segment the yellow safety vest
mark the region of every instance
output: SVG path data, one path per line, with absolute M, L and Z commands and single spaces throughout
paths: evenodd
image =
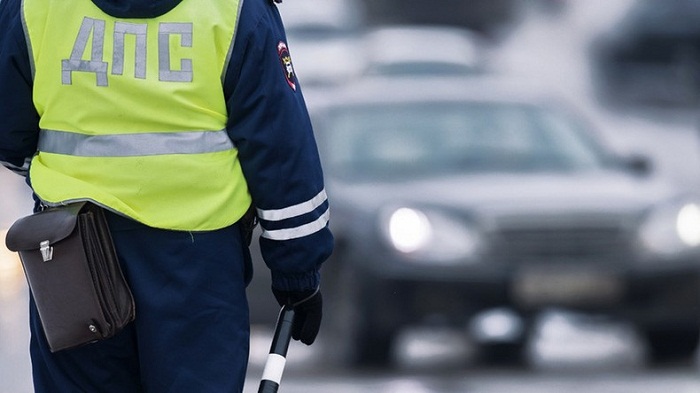
M 30 166 L 30 177 L 35 193 L 50 206 L 78 200 L 90 200 L 152 227 L 191 231 L 220 229 L 237 221 L 252 203 L 239 163 L 237 150 L 226 134 L 227 112 L 222 83 L 232 48 L 239 10 L 239 0 L 185 0 L 168 13 L 154 19 L 118 19 L 105 14 L 89 0 L 24 0 L 22 12 L 30 49 L 34 76 L 33 99 L 40 118 L 39 148 Z

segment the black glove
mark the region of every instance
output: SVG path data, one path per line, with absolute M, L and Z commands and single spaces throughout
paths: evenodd
M 273 288 L 272 291 L 280 306 L 291 306 L 295 313 L 292 329 L 292 338 L 301 342 L 307 345 L 311 345 L 314 341 L 319 331 L 322 317 L 322 298 L 320 289 L 301 291 L 281 291 Z

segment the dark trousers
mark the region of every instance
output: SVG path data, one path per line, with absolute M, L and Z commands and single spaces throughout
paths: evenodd
M 221 230 L 206 232 L 184 232 L 153 229 L 109 213 L 108 218 L 119 257 L 136 302 L 136 320 L 112 339 L 50 354 L 33 301 L 30 308 L 31 340 L 30 348 L 35 391 L 42 393 L 109 393 L 214 392 L 242 392 L 249 352 L 249 320 L 245 288 L 250 269 L 248 256 L 238 224 Z

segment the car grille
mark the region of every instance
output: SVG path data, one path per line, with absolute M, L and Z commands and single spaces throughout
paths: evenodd
M 502 228 L 497 232 L 492 250 L 495 257 L 499 260 L 509 263 L 568 262 L 597 262 L 629 260 L 632 252 L 630 238 L 622 228 L 608 226 L 604 227 L 588 226 L 584 227 L 518 228 Z

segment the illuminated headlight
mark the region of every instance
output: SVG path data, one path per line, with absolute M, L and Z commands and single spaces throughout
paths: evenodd
M 643 225 L 641 229 L 640 235 L 642 242 L 646 249 L 654 253 L 667 256 L 685 252 L 700 246 L 700 203 L 689 203 L 669 205 L 658 209 L 651 214 Z
M 385 238 L 392 247 L 406 257 L 417 262 L 436 263 L 460 263 L 473 261 L 480 249 L 482 241 L 481 237 L 477 231 L 462 221 L 450 217 L 443 213 L 435 211 L 401 207 L 389 211 L 381 216 L 383 233 Z
M 686 204 L 679 211 L 676 221 L 676 228 L 679 238 L 687 245 L 692 247 L 700 245 L 700 207 L 696 204 Z
M 394 247 L 399 251 L 406 253 L 410 253 L 425 248 L 431 240 L 433 228 L 428 218 L 423 212 L 408 208 L 399 208 L 390 215 L 388 225 L 388 235 Z

